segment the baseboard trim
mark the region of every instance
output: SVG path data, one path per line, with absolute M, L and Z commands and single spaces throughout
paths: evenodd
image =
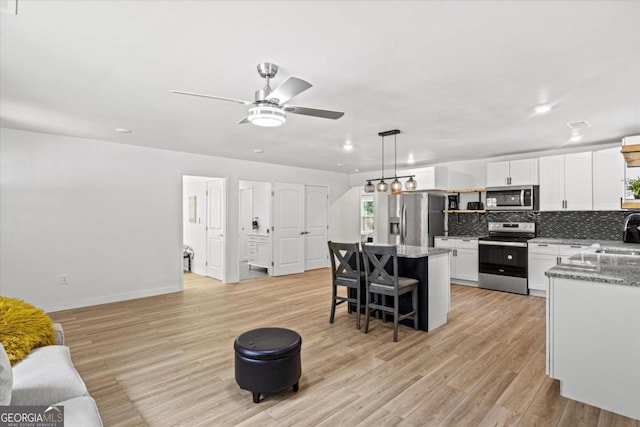
M 116 302 L 136 299 L 166 294 L 170 293 L 181 292 L 183 289 L 178 286 L 170 286 L 172 287 L 167 287 L 151 289 L 141 291 L 131 292 L 95 297 L 85 298 L 61 304 L 54 304 L 50 306 L 41 307 L 44 311 L 48 313 L 72 309 L 105 304 Z

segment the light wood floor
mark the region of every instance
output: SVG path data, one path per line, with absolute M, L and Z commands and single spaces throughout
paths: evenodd
M 640 426 L 639 422 L 559 396 L 559 384 L 545 376 L 545 308 L 543 299 L 452 285 L 452 308 L 448 324 L 429 334 L 400 326 L 399 343 L 392 343 L 392 324 L 372 320 L 369 335 L 355 329 L 355 317 L 339 306 L 335 324 L 329 324 L 330 290 L 330 270 L 324 269 L 286 277 L 256 279 L 229 286 L 191 273 L 185 276 L 185 292 L 54 313 L 50 317 L 63 324 L 73 360 L 98 405 L 105 426 L 238 426 L 304 426 L 308 425 L 429 426 L 519 425 L 524 426 Z M 301 333 L 303 373 L 298 394 L 289 391 L 268 395 L 260 404 L 252 403 L 251 393 L 239 389 L 234 380 L 233 339 L 248 329 L 265 326 L 289 327 Z

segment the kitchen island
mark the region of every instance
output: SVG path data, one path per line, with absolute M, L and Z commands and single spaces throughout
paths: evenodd
M 418 279 L 418 318 L 419 330 L 431 331 L 447 323 L 447 316 L 450 309 L 450 282 L 449 249 L 419 246 L 398 245 L 398 270 L 400 276 Z M 409 312 L 411 308 L 409 294 L 404 294 L 400 302 L 400 312 Z M 406 320 L 400 322 L 412 326 L 412 321 Z
M 545 272 L 549 279 L 549 291 L 547 295 L 547 375 L 560 381 L 560 395 L 632 418 L 640 420 L 640 245 L 618 244 L 593 246 Z
M 399 276 L 414 278 L 418 280 L 418 328 L 425 331 L 431 331 L 447 323 L 447 316 L 450 309 L 450 284 L 449 249 L 420 246 L 397 245 Z M 411 304 L 410 293 L 400 296 L 400 313 L 406 313 L 411 311 Z M 361 293 L 361 302 L 363 306 L 363 313 L 366 300 L 366 292 L 364 284 L 362 284 Z M 413 320 L 405 319 L 399 322 L 413 328 Z M 391 273 L 390 261 L 385 268 Z M 350 292 L 351 297 L 355 297 L 355 292 Z

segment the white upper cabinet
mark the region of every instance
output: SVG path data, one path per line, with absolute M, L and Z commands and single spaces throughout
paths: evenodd
M 621 200 L 624 196 L 624 171 L 625 165 L 624 158 L 621 154 L 620 147 L 615 147 L 608 149 L 593 152 L 593 210 L 618 210 L 621 206 Z
M 538 185 L 538 158 L 526 159 L 487 163 L 487 187 L 526 185 Z
M 539 162 L 540 170 L 540 210 L 589 210 L 593 209 L 592 178 L 592 152 L 541 157 Z
M 396 171 L 398 176 L 415 175 L 415 179 L 417 182 L 417 190 L 447 189 L 448 185 L 448 170 L 443 167 L 421 167 L 423 168 L 404 169 Z M 401 178 L 400 181 L 404 184 L 408 178 Z

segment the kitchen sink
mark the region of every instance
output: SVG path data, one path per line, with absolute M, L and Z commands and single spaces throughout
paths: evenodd
M 597 253 L 601 254 L 618 255 L 639 256 L 640 256 L 640 250 L 636 250 L 614 249 L 598 249 L 594 252 Z

